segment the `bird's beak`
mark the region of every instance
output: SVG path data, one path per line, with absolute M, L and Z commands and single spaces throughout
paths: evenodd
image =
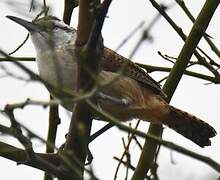
M 33 23 L 17 17 L 13 16 L 6 16 L 6 17 L 15 22 L 19 24 L 25 28 L 30 32 L 39 32 L 43 30 L 38 26 L 34 24 Z

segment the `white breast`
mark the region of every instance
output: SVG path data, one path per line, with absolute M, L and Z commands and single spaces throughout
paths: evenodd
M 74 57 L 74 49 L 68 51 L 64 48 L 57 48 L 52 51 L 46 51 L 42 53 L 37 53 L 37 59 L 36 57 L 38 69 L 41 77 L 41 78 L 48 82 L 54 86 L 59 88 L 63 88 L 67 89 L 75 90 L 76 85 L 77 71 L 77 66 Z

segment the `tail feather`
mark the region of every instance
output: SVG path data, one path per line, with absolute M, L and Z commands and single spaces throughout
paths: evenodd
M 170 105 L 170 110 L 166 119 L 164 123 L 165 124 L 182 135 L 189 139 L 201 147 L 212 145 L 211 144 L 210 138 L 214 137 L 216 134 L 216 132 L 214 128 L 207 123 L 196 117 L 188 113 L 171 106 Z

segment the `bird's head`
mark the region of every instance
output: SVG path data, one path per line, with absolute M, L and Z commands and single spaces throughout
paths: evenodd
M 36 51 L 41 51 L 41 52 L 50 48 L 50 49 L 58 46 L 62 46 L 66 44 L 73 43 L 74 43 L 76 35 L 76 30 L 73 28 L 64 23 L 64 22 L 53 16 L 46 16 L 42 18 L 37 19 L 32 22 L 16 17 L 12 16 L 6 16 L 6 17 L 19 24 L 28 30 L 30 34 L 33 43 L 35 47 Z

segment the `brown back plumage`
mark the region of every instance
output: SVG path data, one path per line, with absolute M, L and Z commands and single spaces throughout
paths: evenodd
M 164 99 L 166 96 L 161 89 L 159 84 L 147 74 L 144 70 L 134 63 L 120 55 L 108 48 L 105 48 L 101 61 L 101 69 L 107 71 L 116 72 L 126 64 L 127 65 L 123 72 L 124 77 L 128 77 L 137 82 L 139 84 L 133 83 L 129 84 L 122 80 L 123 78 L 122 76 L 121 81 L 117 81 L 116 86 L 117 92 L 123 97 L 124 92 L 129 92 L 133 89 L 141 88 L 143 90 L 141 92 L 135 91 L 133 93 L 130 93 L 132 101 L 131 105 L 127 110 L 125 107 L 124 112 L 122 109 L 115 106 L 111 106 L 108 110 L 111 114 L 120 119 L 127 120 L 136 117 L 140 119 L 156 123 L 164 124 L 168 126 L 180 134 L 184 136 L 192 141 L 201 147 L 207 146 L 211 144 L 210 138 L 216 136 L 216 131 L 210 125 L 196 117 L 167 104 Z M 122 84 L 124 84 L 124 90 L 119 91 L 119 87 L 122 87 Z M 140 99 L 142 98 L 137 98 L 136 95 L 139 97 L 143 96 L 144 101 Z M 123 111 L 126 117 L 121 115 Z M 117 110 L 120 109 L 120 111 Z
M 154 79 L 150 77 L 146 71 L 145 71 L 140 67 L 128 59 L 118 54 L 114 51 L 106 47 L 104 49 L 102 58 L 100 63 L 102 70 L 114 72 L 120 71 L 123 66 L 127 66 L 126 67 L 123 71 L 123 75 L 124 75 L 133 79 L 140 83 L 141 85 L 151 89 L 154 93 L 159 94 L 165 97 L 166 96 L 163 92 L 161 88 L 159 83 L 157 83 Z

